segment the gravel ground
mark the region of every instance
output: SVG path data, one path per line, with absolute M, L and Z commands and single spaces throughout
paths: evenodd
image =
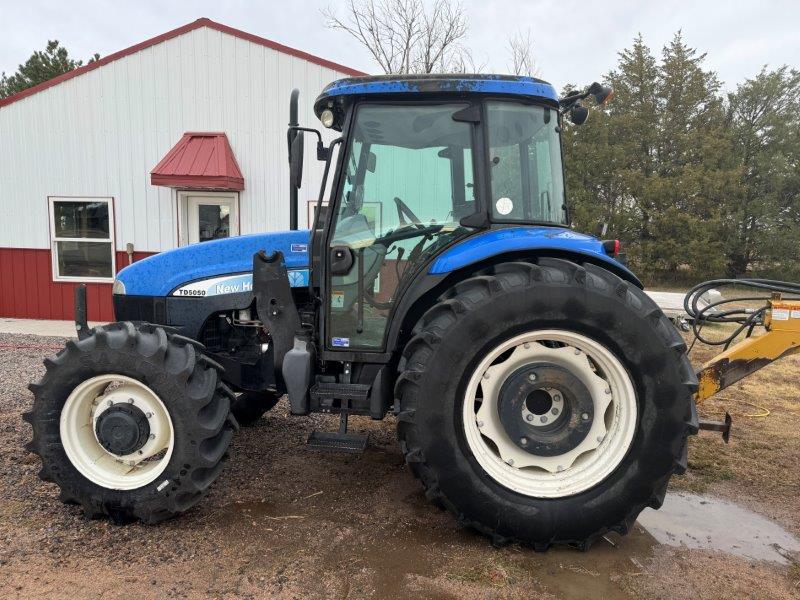
M 303 442 L 314 428 L 335 429 L 336 422 L 329 417 L 289 418 L 283 402 L 252 428 L 244 429 L 235 439 L 230 462 L 205 502 L 182 517 L 152 528 L 136 524 L 118 527 L 105 520 L 86 521 L 77 507 L 60 504 L 55 486 L 38 480 L 39 460 L 22 449 L 31 432 L 20 416 L 33 400 L 25 385 L 41 376 L 41 359 L 63 345 L 63 339 L 0 335 L 0 532 L 0 598 L 72 597 L 137 598 L 189 597 L 194 598 L 278 597 L 423 598 L 709 598 L 729 597 L 800 598 L 798 567 L 743 560 L 723 553 L 663 547 L 639 526 L 626 538 L 610 537 L 585 554 L 561 547 L 541 555 L 517 546 L 494 550 L 485 539 L 459 527 L 450 516 L 427 504 L 419 486 L 406 468 L 395 440 L 393 419 L 379 423 L 353 418 L 354 429 L 370 433 L 370 448 L 361 456 L 323 454 L 310 450 Z M 762 496 L 745 483 L 748 471 L 729 465 L 730 477 L 714 480 L 716 471 L 703 462 L 698 474 L 684 479 L 681 485 L 721 494 L 752 505 L 797 532 L 797 490 L 791 477 Z M 721 443 L 704 437 L 699 445 L 693 442 L 690 459 L 702 458 Z M 765 419 L 756 434 L 769 437 L 769 421 Z M 800 436 L 794 427 L 794 448 Z

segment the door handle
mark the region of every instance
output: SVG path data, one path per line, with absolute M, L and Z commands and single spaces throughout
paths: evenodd
M 354 254 L 352 249 L 347 246 L 334 246 L 331 248 L 330 269 L 331 275 L 346 275 L 352 269 L 354 262 Z

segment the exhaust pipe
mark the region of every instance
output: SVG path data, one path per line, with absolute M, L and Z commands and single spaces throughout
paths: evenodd
M 294 182 L 290 180 L 290 195 L 289 226 L 290 230 L 298 230 L 298 189 Z M 290 128 L 299 126 L 298 117 L 298 107 L 299 89 L 293 89 L 290 98 L 290 109 L 289 126 Z M 292 143 L 297 132 L 290 130 L 288 135 L 289 161 L 291 165 L 291 151 Z

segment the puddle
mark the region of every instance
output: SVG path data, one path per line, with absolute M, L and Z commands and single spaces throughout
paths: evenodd
M 750 559 L 768 561 L 785 565 L 790 563 L 786 556 L 793 552 L 800 552 L 800 541 L 773 521 L 765 517 L 724 500 L 687 493 L 668 494 L 660 510 L 645 509 L 638 518 L 638 523 L 646 529 L 659 543 L 696 549 L 716 550 Z

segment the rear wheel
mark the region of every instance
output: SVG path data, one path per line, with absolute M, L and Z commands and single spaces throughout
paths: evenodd
M 62 502 L 81 504 L 87 517 L 107 515 L 118 521 L 141 520 L 152 524 L 178 514 L 196 505 L 219 474 L 236 424 L 230 416 L 231 391 L 218 380 L 219 366 L 201 353 L 195 341 L 166 333 L 162 328 L 125 322 L 96 328 L 88 338 L 71 342 L 52 359 L 45 359 L 46 373 L 40 381 L 29 386 L 35 397 L 33 409 L 23 416 L 33 427 L 33 441 L 26 447 L 42 459 L 41 479 L 58 484 Z
M 626 533 L 644 506 L 660 507 L 671 475 L 685 469 L 687 436 L 697 430 L 692 394 L 697 384 L 680 336 L 654 303 L 640 290 L 600 267 L 544 258 L 537 263 L 506 263 L 458 284 L 422 317 L 405 349 L 396 391 L 400 407 L 398 433 L 408 463 L 426 487 L 428 497 L 497 542 L 519 540 L 542 550 L 557 542 L 587 548 L 597 537 L 610 530 Z

